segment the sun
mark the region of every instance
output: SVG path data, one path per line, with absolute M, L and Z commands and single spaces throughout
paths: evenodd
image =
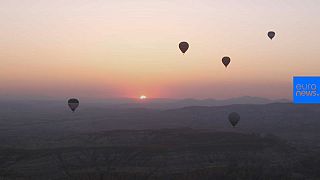
M 148 99 L 147 98 L 147 96 L 143 95 L 142 94 L 139 98 L 140 98 L 140 100 Z

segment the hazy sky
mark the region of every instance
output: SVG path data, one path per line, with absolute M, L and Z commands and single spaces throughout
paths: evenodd
M 226 98 L 247 95 L 274 98 L 290 98 L 292 89 L 292 75 L 319 75 L 320 71 L 320 10 L 320 0 L 170 0 L 4 0 L 0 0 L 0 97 L 52 97 L 56 98 L 79 97 L 107 98 L 112 97 L 137 97 L 142 94 L 150 97 L 189 98 Z M 178 48 L 179 41 L 188 41 L 191 47 L 186 54 L 182 55 Z M 232 61 L 226 71 L 221 61 L 222 56 L 230 56 Z M 266 35 L 269 30 L 275 30 L 277 35 L 271 42 Z

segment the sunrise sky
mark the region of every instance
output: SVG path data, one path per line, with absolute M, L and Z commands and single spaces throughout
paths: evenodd
M 0 97 L 27 97 L 42 98 L 88 97 L 97 98 L 138 97 L 142 94 L 154 98 L 226 98 L 249 95 L 271 98 L 290 98 L 292 93 L 292 75 L 319 75 L 320 71 L 320 10 L 320 1 L 316 0 L 173 0 L 28 0 L 0 0 Z M 182 55 L 178 48 L 179 41 L 187 41 L 191 45 L 186 54 Z M 231 56 L 231 63 L 226 71 L 221 61 L 222 56 Z M 268 39 L 267 34 L 268 30 L 274 30 L 277 34 L 273 40 Z

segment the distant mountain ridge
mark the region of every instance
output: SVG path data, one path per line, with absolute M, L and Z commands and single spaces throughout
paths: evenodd
M 277 99 L 273 100 L 259 97 L 244 96 L 242 97 L 241 97 L 226 99 L 221 100 L 208 98 L 209 99 L 191 99 L 193 98 L 185 99 L 152 99 L 140 101 L 134 100 L 134 102 L 125 103 L 119 104 L 114 104 L 114 107 L 123 108 L 141 108 L 162 109 L 166 109 L 181 108 L 191 106 L 222 106 L 236 104 L 260 104 L 281 103 L 290 103 L 291 101 L 287 99 Z
M 136 108 L 159 109 L 173 109 L 194 106 L 223 106 L 237 104 L 259 104 L 282 103 L 291 103 L 291 101 L 287 99 L 270 99 L 259 97 L 245 96 L 233 98 L 225 99 L 214 99 L 210 98 L 206 99 L 195 99 L 191 98 L 183 99 L 156 98 L 152 99 L 153 98 L 141 100 L 132 98 L 122 98 L 106 99 L 94 100 L 80 99 L 80 107 L 93 107 L 114 108 L 127 109 Z M 6 108 L 11 107 L 28 108 L 41 106 L 39 107 L 43 108 L 49 106 L 52 108 L 66 104 L 67 99 L 65 99 L 65 103 L 63 100 L 2 100 L 0 103 L 0 107 L 4 107 Z

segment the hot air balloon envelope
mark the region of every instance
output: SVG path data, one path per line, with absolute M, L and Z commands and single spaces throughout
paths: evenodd
M 229 121 L 234 128 L 238 123 L 240 120 L 240 115 L 238 113 L 234 112 L 233 112 L 231 113 L 230 113 L 228 117 Z
M 179 49 L 180 49 L 182 53 L 184 53 L 188 50 L 189 46 L 190 45 L 186 42 L 180 42 L 179 45 Z
M 68 100 L 68 105 L 73 112 L 76 110 L 79 105 L 79 100 L 74 98 L 72 98 Z
M 231 61 L 230 57 L 223 57 L 222 60 L 222 62 L 226 68 L 230 63 Z
M 275 36 L 275 32 L 271 31 L 269 32 L 268 33 L 268 37 L 272 40 Z

